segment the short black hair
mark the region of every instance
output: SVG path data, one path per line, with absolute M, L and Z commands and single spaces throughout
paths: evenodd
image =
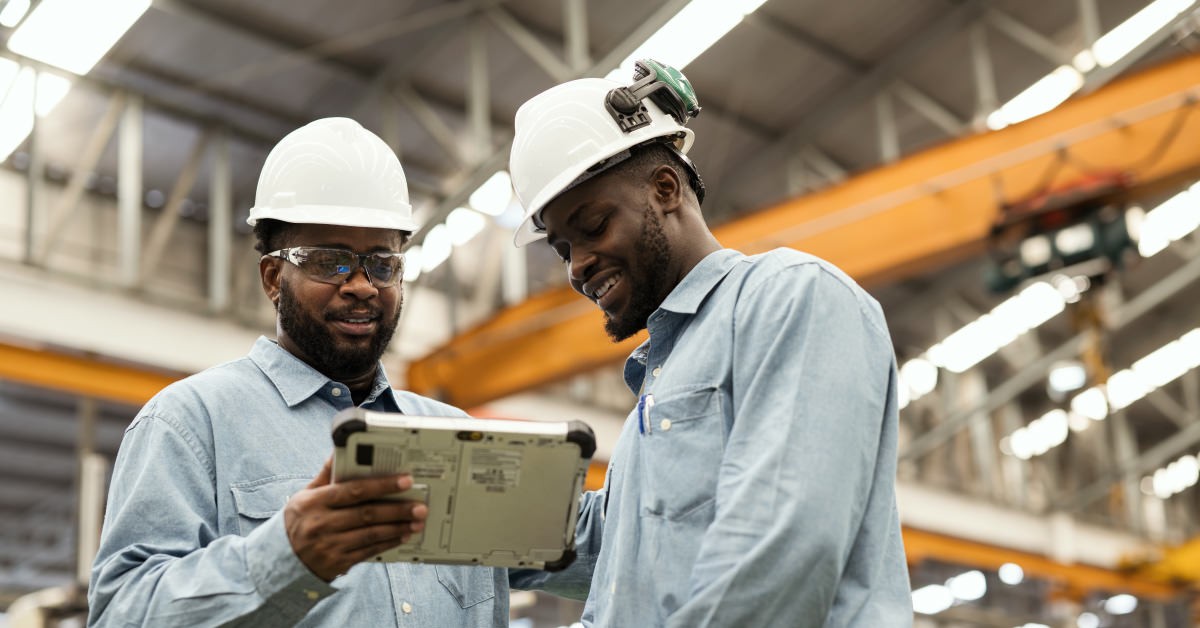
M 256 240 L 254 249 L 263 255 L 284 248 L 286 243 L 290 238 L 293 224 L 273 219 L 259 219 L 254 226 L 253 230 Z
M 633 148 L 630 157 L 613 166 L 608 172 L 616 176 L 647 180 L 656 169 L 664 165 L 671 167 L 682 181 L 686 181 L 699 201 L 703 198 L 702 185 L 699 174 L 692 165 L 685 164 L 678 153 L 662 142 L 651 142 Z

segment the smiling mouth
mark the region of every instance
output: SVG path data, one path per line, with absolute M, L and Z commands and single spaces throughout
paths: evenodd
M 348 316 L 342 317 L 334 316 L 329 319 L 334 326 L 345 334 L 357 336 L 370 334 L 375 330 L 376 324 L 375 324 L 378 319 L 378 315 L 361 315 L 357 316 Z
M 601 285 L 596 288 L 592 296 L 594 301 L 599 302 L 618 282 L 621 277 L 620 272 L 613 275 Z

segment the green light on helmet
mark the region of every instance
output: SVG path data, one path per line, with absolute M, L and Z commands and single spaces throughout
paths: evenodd
M 695 92 L 687 78 L 678 69 L 649 59 L 635 61 L 634 83 L 627 87 L 619 87 L 610 91 L 605 100 L 606 108 L 623 132 L 628 133 L 651 124 L 651 119 L 642 101 L 648 98 L 666 113 L 673 117 L 682 126 L 692 117 L 698 115 L 701 109 Z

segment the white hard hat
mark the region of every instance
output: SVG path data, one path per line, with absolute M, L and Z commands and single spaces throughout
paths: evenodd
M 542 209 L 557 196 L 613 164 L 605 162 L 635 146 L 654 141 L 667 141 L 682 158 L 692 145 L 694 132 L 682 125 L 700 110 L 695 96 L 683 75 L 672 68 L 647 60 L 639 62 L 638 81 L 628 87 L 610 80 L 595 78 L 580 79 L 560 84 L 535 96 L 520 107 L 515 115 L 515 135 L 510 156 L 510 174 L 515 193 L 525 210 L 524 219 L 513 238 L 518 248 L 546 236 L 538 226 L 538 217 Z M 692 177 L 699 181 L 693 167 Z
M 406 178 L 397 156 L 380 138 L 352 119 L 335 117 L 316 120 L 288 134 L 269 153 L 258 180 L 255 203 L 246 222 L 253 226 L 259 219 L 273 219 L 291 223 L 305 223 L 416 231 L 417 225 L 413 219 Z

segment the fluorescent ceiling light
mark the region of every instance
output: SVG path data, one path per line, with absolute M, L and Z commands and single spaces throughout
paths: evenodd
M 634 60 L 651 58 L 679 69 L 685 67 L 741 22 L 745 16 L 757 10 L 766 0 L 693 0 L 659 30 L 634 50 L 620 65 L 605 77 L 611 80 L 626 82 L 632 79 Z
M 423 247 L 420 245 L 414 245 L 404 252 L 405 263 L 403 279 L 404 282 L 410 282 L 414 281 L 420 276 L 422 269 L 422 262 L 421 260 Z
M 938 379 L 938 368 L 926 359 L 918 357 L 908 361 L 900 369 L 901 382 L 910 390 L 912 399 L 920 398 L 933 390 L 936 386 Z
M 947 587 L 955 598 L 964 601 L 971 601 L 976 600 L 984 596 L 987 590 L 986 579 L 982 572 L 976 570 L 972 570 L 954 577 L 947 581 Z
M 1109 408 L 1108 401 L 1103 391 L 1096 387 L 1092 387 L 1075 396 L 1070 403 L 1071 410 L 1079 415 L 1095 421 L 1102 421 L 1108 416 Z
M 1200 228 L 1200 182 L 1163 202 L 1154 209 L 1146 213 L 1141 220 L 1137 242 L 1139 253 L 1144 257 L 1150 257 L 1165 249 L 1170 243 L 1184 237 Z
M 71 85 L 66 78 L 47 72 L 37 72 L 31 67 L 19 68 L 16 63 L 6 59 L 0 59 L 0 94 L 7 94 L 0 106 L 0 160 L 6 159 L 28 136 L 32 130 L 35 110 L 38 117 L 49 115 L 70 89 Z M 37 88 L 37 102 L 33 103 L 34 95 L 35 75 Z
M 1016 295 L 1003 302 L 987 314 L 968 324 L 929 349 L 927 356 L 932 363 L 956 373 L 960 373 L 980 362 L 1028 331 L 1047 321 L 1065 308 L 1065 299 L 1059 291 L 1048 283 L 1040 281 L 1031 284 Z
M 7 46 L 16 53 L 80 75 L 87 74 L 148 8 L 151 0 L 42 0 L 11 36 Z
M 1107 613 L 1114 615 L 1123 615 L 1131 613 L 1137 608 L 1138 602 L 1137 598 L 1128 594 L 1120 594 L 1107 599 L 1104 603 L 1104 608 Z
M 499 216 L 504 212 L 513 198 L 512 185 L 508 171 L 501 170 L 494 174 L 469 196 L 469 206 L 478 211 L 491 216 Z
M 1167 25 L 1178 15 L 1192 6 L 1196 0 L 1155 0 L 1112 30 L 1097 39 L 1091 50 L 1091 56 L 1101 67 L 1109 67 L 1128 54 L 1149 37 Z
M 21 20 L 30 7 L 30 0 L 10 0 L 0 12 L 0 25 L 9 28 L 16 26 Z
M 1065 65 L 1059 67 L 1013 98 L 987 117 L 986 123 L 990 129 L 995 130 L 1035 117 L 1053 109 L 1066 100 L 1084 85 L 1083 75 L 1073 67 Z
M 934 584 L 923 587 L 912 592 L 913 610 L 918 613 L 928 615 L 935 615 L 951 607 L 955 601 L 954 596 L 947 587 L 939 584 Z
M 1014 586 L 1021 583 L 1024 579 L 1024 572 L 1020 565 L 1013 563 L 1004 563 L 998 570 L 998 574 L 999 578 L 1003 583 Z
M 1025 427 L 1020 428 L 1013 432 L 1007 439 L 1006 452 L 1023 460 L 1044 454 L 1051 449 L 1065 442 L 1068 434 L 1068 415 L 1064 410 L 1056 409 L 1048 412 Z
M 1049 388 L 1058 393 L 1067 393 L 1083 388 L 1087 380 L 1085 367 L 1079 361 L 1075 360 L 1057 362 L 1053 365 L 1048 378 Z
M 1142 480 L 1143 491 L 1149 483 L 1150 493 L 1161 499 L 1166 499 L 1195 485 L 1200 481 L 1200 463 L 1194 455 L 1187 454 L 1166 466 L 1157 470 L 1154 474 Z
M 442 264 L 450 256 L 452 249 L 452 243 L 449 231 L 443 223 L 432 228 L 426 236 L 422 244 L 422 271 L 430 272 Z
M 487 220 L 483 215 L 475 211 L 461 207 L 454 210 L 448 215 L 445 223 L 450 233 L 450 237 L 454 246 L 462 246 L 471 240 L 485 228 Z

